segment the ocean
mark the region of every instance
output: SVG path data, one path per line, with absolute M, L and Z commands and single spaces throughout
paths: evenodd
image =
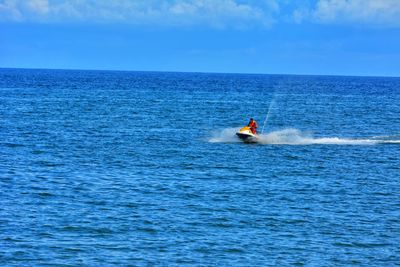
M 400 266 L 400 78 L 233 74 L 57 70 L 0 69 L 0 266 L 350 266 Z M 245 144 L 235 137 L 235 131 L 247 124 L 250 117 L 255 118 L 262 133 L 259 144 Z

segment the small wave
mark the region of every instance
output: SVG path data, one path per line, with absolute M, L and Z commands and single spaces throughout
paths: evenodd
M 400 142 L 400 135 L 384 135 L 380 136 L 373 136 L 372 139 L 382 141 L 387 141 L 396 143 Z
M 307 145 L 318 144 L 341 145 L 365 145 L 384 144 L 382 143 L 391 144 L 400 144 L 400 139 L 392 138 L 391 140 L 389 136 L 382 138 L 374 137 L 361 139 L 355 138 L 325 137 L 315 138 L 311 134 L 303 132 L 297 129 L 290 128 L 259 135 L 259 143 L 262 144 L 291 145 Z M 227 128 L 214 133 L 212 138 L 208 141 L 216 143 L 221 142 L 225 143 L 242 142 L 236 137 L 235 133 L 240 129 L 238 128 Z
M 396 144 L 400 144 L 400 140 L 379 140 L 379 143 Z

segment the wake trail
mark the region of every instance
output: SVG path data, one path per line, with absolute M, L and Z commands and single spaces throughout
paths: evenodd
M 352 138 L 330 137 L 326 137 L 314 138 L 311 134 L 303 132 L 297 129 L 290 128 L 259 135 L 259 144 L 268 145 L 311 145 L 316 144 L 339 145 L 364 145 L 387 144 L 400 144 L 400 136 L 381 136 L 383 137 L 376 136 L 369 138 Z M 240 128 L 227 128 L 214 133 L 212 137 L 207 141 L 214 143 L 235 143 L 242 141 L 236 137 L 236 133 Z

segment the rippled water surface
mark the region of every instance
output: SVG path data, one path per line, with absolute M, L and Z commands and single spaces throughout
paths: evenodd
M 397 266 L 400 262 L 400 78 L 346 77 L 121 72 L 1 69 L 0 78 L 0 266 L 80 266 L 107 266 L 111 265 L 156 266 L 194 265 L 207 266 Z M 266 124 L 259 144 L 244 144 L 234 137 L 235 130 L 247 123 L 249 117 L 254 117 L 262 127 L 268 114 Z

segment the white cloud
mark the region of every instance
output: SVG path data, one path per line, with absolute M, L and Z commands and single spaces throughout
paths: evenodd
M 373 25 L 392 26 L 400 26 L 400 0 L 318 0 L 314 8 L 310 9 L 296 9 L 293 14 L 296 21 L 300 22 L 307 19 L 322 23 L 353 23 Z
M 263 23 L 267 24 L 273 21 L 265 15 L 262 9 L 254 6 L 243 4 L 239 4 L 231 0 L 221 0 L 217 1 L 209 0 L 193 0 L 191 1 L 179 1 L 169 6 L 167 10 L 163 13 L 170 17 L 170 19 L 176 23 L 194 24 L 204 24 L 208 23 L 214 26 L 223 27 L 227 24 L 238 23 Z
M 49 5 L 48 0 L 27 0 L 26 3 L 28 8 L 33 12 L 41 14 L 45 14 L 49 12 Z
M 22 15 L 18 8 L 16 6 L 16 1 L 12 0 L 5 0 L 2 2 L 0 2 L 0 16 L 1 20 L 20 20 L 22 17 Z
M 0 20 L 5 21 L 3 20 L 22 21 L 27 17 L 37 18 L 48 13 L 49 11 L 49 4 L 48 0 L 23 0 L 25 1 L 17 0 L 4 0 L 0 2 Z
M 354 24 L 392 26 L 400 27 L 400 0 L 304 0 L 300 1 L 286 0 L 0 0 L 0 21 L 57 22 L 125 23 L 129 24 L 162 26 L 205 25 L 220 28 L 232 27 L 237 28 L 244 28 L 254 26 L 270 26 L 278 21 L 286 23 L 289 21 L 298 23 L 307 22 L 330 24 Z
M 138 24 L 179 25 L 210 25 L 220 27 L 234 26 L 250 24 L 258 24 L 269 25 L 273 23 L 272 14 L 279 12 L 279 7 L 276 0 L 257 1 L 225 0 L 0 0 L 0 20 L 31 21 L 54 22 L 78 21 L 91 22 L 114 22 Z

